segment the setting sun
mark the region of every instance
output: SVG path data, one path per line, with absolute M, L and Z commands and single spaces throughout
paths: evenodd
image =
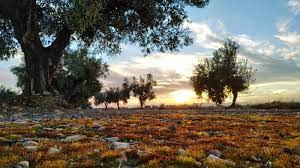
M 171 93 L 171 94 L 176 103 L 186 103 L 190 101 L 191 101 L 192 97 L 193 99 L 194 93 L 192 90 L 178 90 Z

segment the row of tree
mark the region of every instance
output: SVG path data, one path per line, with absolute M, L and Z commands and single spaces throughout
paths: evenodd
M 120 108 L 119 104 L 121 100 L 125 105 L 127 103 L 131 96 L 131 94 L 139 100 L 141 110 L 144 106 L 146 101 L 150 101 L 154 99 L 155 98 L 155 94 L 153 88 L 153 87 L 157 85 L 157 83 L 153 78 L 152 74 L 148 74 L 146 78 L 146 79 L 140 76 L 140 78 L 133 77 L 131 84 L 127 78 L 124 79 L 124 81 L 121 87 L 112 87 L 107 90 L 103 92 L 98 93 L 94 98 L 95 98 L 95 104 L 97 105 L 104 104 L 106 109 L 107 109 L 108 104 L 113 103 L 117 105 L 118 111 Z

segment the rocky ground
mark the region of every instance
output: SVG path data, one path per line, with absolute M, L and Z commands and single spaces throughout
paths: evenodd
M 3 109 L 0 113 L 0 167 L 17 167 L 21 168 L 30 167 L 147 167 L 300 167 L 300 112 L 288 110 L 207 110 L 132 110 L 128 109 L 119 111 L 114 110 L 90 109 L 85 110 L 73 109 L 47 109 L 14 107 L 9 109 Z

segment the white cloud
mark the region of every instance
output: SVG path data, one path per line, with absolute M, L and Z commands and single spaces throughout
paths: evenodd
M 289 33 L 282 35 L 275 35 L 275 37 L 284 42 L 288 43 L 290 45 L 300 45 L 300 35 L 295 32 L 291 33 Z
M 292 10 L 292 12 L 296 15 L 300 13 L 300 0 L 288 0 L 288 5 Z
M 288 31 L 290 23 L 294 20 L 293 19 L 291 16 L 290 18 L 284 19 L 281 20 L 276 23 L 276 27 L 278 32 L 283 33 Z
M 222 46 L 223 41 L 224 43 L 225 34 L 222 34 L 226 31 L 225 30 L 221 28 L 224 28 L 224 26 L 222 22 L 220 21 L 218 21 L 218 26 L 221 30 L 220 29 L 218 33 L 214 32 L 213 31 L 209 25 L 203 22 L 201 23 L 188 23 L 187 25 L 192 32 L 196 34 L 196 43 L 197 43 L 202 47 L 209 49 L 216 49 Z

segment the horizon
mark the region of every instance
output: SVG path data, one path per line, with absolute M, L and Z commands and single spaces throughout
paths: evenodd
M 271 6 L 267 1 L 254 0 L 242 1 L 233 0 L 229 2 L 224 0 L 211 1 L 205 9 L 188 8 L 190 23 L 185 24 L 191 31 L 191 36 L 194 40 L 194 44 L 183 48 L 178 52 L 153 53 L 145 57 L 138 47 L 133 45 L 123 44 L 121 54 L 113 57 L 103 54 L 96 55 L 96 57 L 102 57 L 109 65 L 109 75 L 107 79 L 100 79 L 106 88 L 111 87 L 119 86 L 125 77 L 130 79 L 134 76 L 144 76 L 151 72 L 158 84 L 155 88 L 156 96 L 155 100 L 146 103 L 146 105 L 175 104 L 190 104 L 199 103 L 210 104 L 205 96 L 200 100 L 196 96 L 189 81 L 194 65 L 201 59 L 212 56 L 213 51 L 220 47 L 226 38 L 231 38 L 236 41 L 241 45 L 239 57 L 248 59 L 250 65 L 254 67 L 257 71 L 255 76 L 256 82 L 250 86 L 249 92 L 239 95 L 237 102 L 239 104 L 248 104 L 261 103 L 275 101 L 300 101 L 300 33 L 298 27 L 300 27 L 300 0 L 275 0 Z M 16 79 L 9 70 L 13 66 L 18 65 L 21 61 L 21 56 L 19 55 L 12 59 L 0 62 L 0 75 L 1 85 L 11 88 L 16 89 Z M 138 100 L 132 97 L 126 107 L 134 107 L 138 105 Z M 224 104 L 228 104 L 231 100 L 230 96 Z M 125 107 L 122 103 L 120 107 Z

